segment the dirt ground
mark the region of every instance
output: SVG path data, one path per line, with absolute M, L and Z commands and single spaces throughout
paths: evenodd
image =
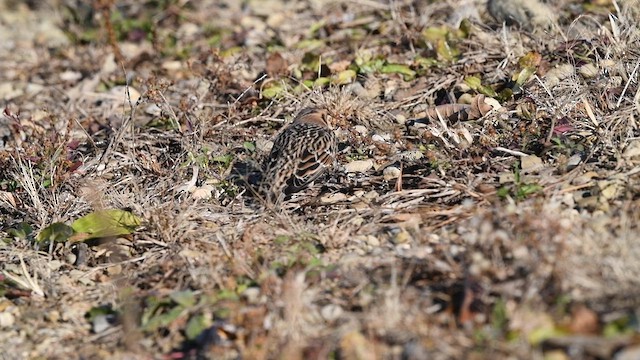
M 640 0 L 547 1 L 419 0 L 295 0 L 35 1 L 1 0 L 0 9 L 0 259 L 0 359 L 640 359 Z M 319 181 L 281 204 L 271 204 L 255 191 L 262 163 L 280 129 L 307 105 L 328 109 L 339 144 L 338 165 Z

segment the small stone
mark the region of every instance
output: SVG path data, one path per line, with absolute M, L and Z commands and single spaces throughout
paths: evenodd
M 374 134 L 372 137 L 372 141 L 379 142 L 386 142 L 386 139 L 382 136 L 378 134 Z
M 563 80 L 573 75 L 575 71 L 574 65 L 568 64 L 561 64 L 547 72 L 544 77 L 544 82 L 547 87 L 553 87 L 559 84 Z
M 15 316 L 11 313 L 6 312 L 2 312 L 1 314 L 0 312 L 0 328 L 5 328 L 12 327 L 15 323 Z
M 47 263 L 47 267 L 52 271 L 57 271 L 64 265 L 62 261 L 56 260 L 52 260 Z
M 567 164 L 567 169 L 570 170 L 571 170 L 580 164 L 582 160 L 582 157 L 578 154 L 574 154 L 568 159 Z
M 349 221 L 349 224 L 357 227 L 362 225 L 365 221 L 365 219 L 364 218 L 360 216 L 357 216 L 355 217 Z
M 630 346 L 619 351 L 615 354 L 614 359 L 617 360 L 627 360 L 640 359 L 640 345 L 636 345 L 634 346 Z
M 177 33 L 178 38 L 182 39 L 185 38 L 191 38 L 196 35 L 200 31 L 200 27 L 196 24 L 187 22 L 188 23 L 184 23 L 178 28 Z
M 206 200 L 211 198 L 214 188 L 210 185 L 205 184 L 205 185 L 198 187 L 195 188 L 192 193 L 192 198 L 198 200 Z
M 93 318 L 92 324 L 93 328 L 93 333 L 98 334 L 106 330 L 112 326 L 108 320 L 108 315 L 98 315 Z
M 263 138 L 259 138 L 255 140 L 256 151 L 263 153 L 267 153 L 270 152 L 273 147 L 274 142 Z
M 600 189 L 600 195 L 603 200 L 611 200 L 617 197 L 621 193 L 621 188 L 619 184 L 614 181 L 610 181 L 605 180 L 597 182 Z
M 409 151 L 406 151 L 401 153 L 400 155 L 402 159 L 413 161 L 418 160 L 424 157 L 424 154 L 418 150 L 413 150 Z
M 111 88 L 108 93 L 112 95 L 121 96 L 126 96 L 127 94 L 127 88 L 124 86 L 116 86 L 112 88 Z M 128 92 L 132 103 L 133 103 L 137 102 L 141 96 L 140 92 L 136 89 L 130 86 L 129 85 Z
M 0 98 L 1 98 L 5 100 L 9 100 L 19 96 L 23 95 L 23 90 L 15 88 L 13 83 L 6 82 L 0 84 Z
M 153 116 L 159 117 L 162 113 L 162 109 L 156 104 L 151 104 L 145 108 L 145 113 L 146 113 Z
M 624 151 L 622 155 L 624 159 L 630 160 L 634 160 L 640 158 L 640 140 L 632 140 L 627 146 Z
M 372 191 L 367 192 L 364 196 L 365 199 L 372 200 L 376 199 L 380 196 L 379 195 L 375 190 L 370 190 Z
M 320 200 L 323 204 L 332 204 L 340 202 L 345 201 L 347 200 L 347 196 L 343 193 L 339 193 L 330 194 L 326 196 L 321 197 Z
M 110 74 L 113 72 L 118 70 L 118 65 L 115 60 L 115 54 L 111 53 L 107 54 L 109 55 L 106 55 L 103 61 L 102 66 L 100 72 L 103 74 Z
M 375 359 L 376 357 L 375 348 L 371 342 L 358 331 L 353 331 L 346 334 L 340 341 L 339 345 L 340 357 L 344 359 Z
M 182 67 L 182 62 L 180 61 L 173 60 L 171 61 L 166 61 L 161 64 L 161 67 L 166 70 L 171 71 L 176 71 L 181 69 Z
M 360 197 L 362 197 L 367 193 L 363 190 L 358 190 L 353 193 L 353 196 L 357 198 Z
M 396 231 L 395 232 L 392 241 L 395 244 L 403 244 L 408 242 L 411 240 L 411 236 L 407 230 L 401 228 Z
M 383 176 L 386 181 L 390 181 L 391 180 L 396 179 L 401 176 L 402 173 L 400 169 L 394 166 L 389 166 L 383 170 Z
M 91 280 L 87 275 L 86 277 L 86 272 L 75 269 L 73 269 L 69 272 L 69 276 L 73 279 L 86 286 L 94 286 L 95 284 L 93 280 Z
M 354 173 L 359 172 L 363 173 L 369 170 L 373 167 L 373 161 L 369 159 L 365 160 L 356 160 L 349 163 L 345 165 L 345 171 L 349 173 Z
M 398 114 L 395 116 L 395 120 L 398 124 L 403 125 L 406 123 L 407 119 L 404 115 L 400 114 Z
M 529 251 L 527 247 L 525 246 L 520 246 L 516 248 L 515 248 L 512 253 L 513 253 L 513 257 L 516 259 L 525 259 L 529 257 Z
M 579 73 L 585 78 L 590 79 L 588 78 L 593 78 L 597 76 L 599 72 L 599 70 L 595 64 L 591 63 L 587 63 L 589 64 L 582 65 L 579 70 Z
M 260 294 L 260 288 L 256 287 L 249 287 L 244 291 L 242 292 L 242 296 L 246 299 L 248 303 L 253 304 L 259 303 L 258 302 Z
M 75 72 L 70 70 L 66 70 L 68 71 L 62 72 L 59 76 L 60 80 L 67 82 L 75 82 L 81 79 L 82 79 L 82 74 L 79 72 Z
M 33 83 L 28 83 L 25 88 L 25 90 L 26 94 L 30 95 L 34 95 L 40 93 L 44 88 L 44 86 L 39 84 Z
M 360 134 L 364 136 L 365 135 L 368 133 L 368 129 L 365 126 L 361 125 L 357 125 L 353 127 L 354 130 Z
M 54 323 L 59 321 L 61 317 L 60 313 L 56 310 L 53 310 L 46 314 L 47 321 Z
M 266 22 L 269 27 L 273 28 L 277 28 L 281 27 L 284 23 L 288 21 L 288 17 L 285 13 L 281 12 L 275 12 L 277 13 L 273 13 L 268 17 Z
M 381 243 L 380 244 L 380 240 L 376 237 L 372 235 L 368 235 L 366 238 L 366 240 L 367 244 L 373 247 L 379 247 Z
M 348 85 L 347 86 L 347 87 L 354 95 L 364 97 L 366 96 L 366 91 L 364 87 L 359 82 L 355 82 Z
M 538 157 L 534 155 L 530 155 L 521 157 L 521 168 L 523 173 L 532 173 L 537 172 L 543 169 L 544 167 L 543 161 Z
M 334 304 L 328 304 L 321 309 L 320 313 L 323 319 L 328 322 L 332 322 L 340 318 L 344 312 L 342 308 L 338 305 Z

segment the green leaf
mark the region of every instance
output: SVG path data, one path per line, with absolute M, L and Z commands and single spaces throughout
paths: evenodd
M 243 148 L 250 152 L 255 152 L 256 148 L 255 143 L 249 141 L 245 141 L 243 144 Z
M 439 27 L 430 27 L 423 30 L 422 33 L 423 38 L 433 44 L 437 43 L 440 40 L 446 40 L 448 33 L 449 35 L 449 30 L 444 26 Z
M 514 94 L 513 90 L 509 88 L 506 88 L 499 92 L 497 99 L 501 101 L 502 102 L 504 102 L 512 98 Z
M 431 27 L 423 30 L 422 34 L 424 39 L 432 45 L 435 49 L 438 57 L 442 60 L 449 62 L 455 61 L 460 54 L 460 52 L 450 40 L 456 40 L 456 34 L 454 34 L 445 26 L 440 27 Z
M 457 48 L 447 41 L 443 40 L 439 40 L 437 44 L 436 49 L 437 54 L 441 59 L 449 62 L 453 62 L 457 59 L 460 54 L 460 52 Z
M 504 186 L 497 190 L 497 194 L 499 197 L 504 199 L 505 198 L 510 195 L 510 190 L 508 187 Z
M 402 74 L 405 81 L 409 81 L 413 79 L 415 77 L 416 73 L 416 72 L 410 69 L 409 66 L 401 64 L 387 64 L 383 66 L 382 65 L 381 72 L 384 73 L 395 73 Z
M 438 64 L 438 63 L 437 59 L 429 57 L 429 58 L 422 57 L 418 57 L 415 59 L 415 63 L 421 68 L 422 68 L 426 69 L 434 66 Z
M 634 331 L 634 323 L 638 324 L 637 323 L 637 319 L 628 315 L 605 324 L 602 332 L 605 337 L 612 337 L 621 336 L 627 334 L 632 334 Z
M 465 78 L 464 81 L 470 88 L 475 90 L 481 86 L 482 86 L 480 77 L 475 76 L 469 76 Z
M 323 40 L 315 39 L 307 39 L 301 41 L 294 45 L 295 48 L 309 51 L 317 49 L 323 47 L 325 43 Z
M 535 193 L 543 189 L 543 187 L 537 184 L 524 184 L 519 187 L 518 192 L 518 196 L 520 199 L 524 199 L 530 195 Z
M 222 51 L 220 54 L 221 57 L 224 58 L 232 56 L 243 51 L 242 47 L 238 46 L 235 46 Z
M 186 326 L 185 331 L 186 338 L 190 340 L 193 340 L 205 330 L 209 327 L 208 321 L 205 316 L 201 315 L 197 315 L 190 318 Z
M 458 26 L 458 31 L 463 38 L 468 38 L 473 31 L 473 26 L 471 22 L 468 18 L 464 18 L 460 23 L 459 28 Z
M 267 87 L 263 88 L 261 92 L 262 96 L 267 99 L 272 99 L 277 97 L 281 95 L 285 92 L 285 87 L 280 83 L 272 83 Z
M 348 84 L 353 82 L 357 75 L 355 71 L 350 69 L 349 69 L 342 71 L 332 77 L 332 81 L 334 84 L 341 85 Z
M 518 73 L 514 75 L 514 79 L 517 85 L 521 86 L 536 72 L 536 68 L 533 68 L 528 67 L 524 68 Z
M 33 231 L 32 227 L 27 223 L 25 222 L 21 222 L 23 223 L 18 224 L 16 228 L 12 228 L 8 230 L 8 233 L 10 237 L 20 239 L 26 239 Z
M 502 331 L 507 328 L 508 322 L 508 313 L 506 308 L 506 304 L 504 300 L 499 299 L 494 306 L 491 315 L 491 322 L 494 329 Z
M 276 245 L 281 245 L 286 244 L 290 241 L 290 237 L 286 235 L 279 235 L 273 240 Z
M 313 34 L 326 25 L 326 20 L 320 20 L 311 25 L 311 26 L 309 29 L 309 33 L 312 34 Z
M 469 76 L 464 79 L 464 82 L 472 89 L 482 94 L 493 98 L 497 97 L 497 93 L 491 87 L 482 85 L 481 80 L 479 77 L 473 76 Z
M 171 293 L 169 296 L 173 301 L 182 306 L 186 308 L 193 307 L 196 303 L 196 299 L 194 293 L 191 291 L 178 291 Z
M 124 235 L 132 233 L 141 222 L 140 218 L 128 211 L 116 209 L 97 211 L 86 215 L 74 221 L 71 226 L 75 232 L 90 235 L 85 239 Z
M 537 70 L 542 60 L 542 56 L 538 52 L 532 51 L 521 57 L 518 61 L 518 64 L 521 70 L 512 76 L 512 80 L 515 81 L 518 86 L 522 86 Z
M 330 83 L 330 79 L 326 77 L 320 77 L 316 79 L 313 84 L 313 87 L 323 87 L 329 84 Z
M 63 223 L 56 222 L 52 224 L 45 228 L 37 235 L 36 240 L 38 243 L 53 242 L 65 242 L 68 238 L 74 234 L 74 229 Z
M 223 300 L 235 300 L 239 299 L 239 297 L 237 293 L 233 290 L 227 289 L 222 289 L 216 294 L 218 299 Z
M 385 61 L 382 59 L 374 59 L 372 60 L 362 64 L 359 68 L 360 72 L 365 73 L 373 73 L 379 71 L 384 65 Z
M 211 161 L 221 163 L 225 166 L 223 167 L 228 167 L 232 160 L 233 160 L 233 156 L 230 154 L 226 154 L 228 155 L 222 155 L 213 157 Z
M 176 319 L 180 317 L 185 310 L 182 306 L 177 306 L 173 308 L 168 312 L 151 317 L 147 323 L 142 328 L 146 331 L 153 331 L 161 327 L 165 327 L 173 323 Z

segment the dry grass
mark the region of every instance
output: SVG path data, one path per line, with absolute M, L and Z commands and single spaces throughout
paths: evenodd
M 3 358 L 435 358 L 609 358 L 616 352 L 637 351 L 640 237 L 640 86 L 640 3 L 636 0 L 605 2 L 552 1 L 559 19 L 530 29 L 501 26 L 486 12 L 484 1 L 410 1 L 274 1 L 239 4 L 234 1 L 150 2 L 97 2 L 93 7 L 71 1 L 55 1 L 32 8 L 17 1 L 1 4 L 5 23 L 0 58 L 0 92 L 5 110 L 0 122 L 0 247 L 0 349 L 14 349 Z M 328 108 L 336 122 L 342 166 L 358 161 L 369 165 L 362 173 L 337 169 L 321 183 L 296 196 L 282 210 L 267 206 L 251 188 L 274 133 L 301 108 L 313 104 Z M 126 208 L 142 220 L 134 233 L 88 240 L 38 241 L 44 229 L 55 223 L 70 224 L 87 213 Z M 474 95 L 493 91 L 502 108 L 469 121 L 423 120 L 437 105 L 469 103 Z

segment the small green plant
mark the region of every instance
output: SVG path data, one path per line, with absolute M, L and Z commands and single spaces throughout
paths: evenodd
M 15 239 L 22 239 L 20 240 L 31 239 L 33 236 L 33 228 L 27 222 L 23 222 L 18 224 L 14 227 L 7 230 L 8 237 L 2 240 L 7 244 L 12 242 Z
M 538 184 L 532 183 L 526 183 L 522 181 L 520 167 L 517 163 L 514 169 L 514 180 L 512 185 L 508 186 L 504 186 L 497 190 L 497 195 L 502 198 L 512 197 L 516 199 L 516 201 L 521 201 L 525 199 L 531 195 L 536 193 L 542 190 L 542 186 Z
M 276 271 L 279 275 L 283 275 L 290 269 L 297 266 L 305 267 L 309 270 L 324 266 L 319 254 L 323 251 L 314 234 L 302 233 L 294 238 L 287 236 L 281 235 L 273 239 L 275 243 L 282 247 L 283 258 L 275 261 L 271 264 L 271 268 Z

